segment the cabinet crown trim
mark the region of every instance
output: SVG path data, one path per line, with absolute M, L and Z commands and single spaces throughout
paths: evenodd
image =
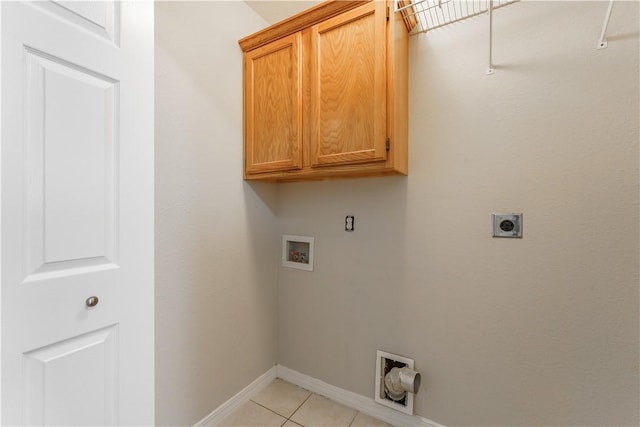
M 283 37 L 305 29 L 317 24 L 327 19 L 372 1 L 374 0 L 330 0 L 319 4 L 309 9 L 277 23 L 244 38 L 238 41 L 240 48 L 245 52 L 249 51 Z

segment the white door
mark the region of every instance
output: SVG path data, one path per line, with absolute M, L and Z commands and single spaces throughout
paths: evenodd
M 0 6 L 1 69 L 1 138 L 0 142 L 1 216 L 1 401 L 2 425 L 152 425 L 154 420 L 153 291 L 153 2 L 1 1 Z

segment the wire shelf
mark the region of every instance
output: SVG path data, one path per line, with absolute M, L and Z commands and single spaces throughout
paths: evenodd
M 490 0 L 396 0 L 396 12 L 401 13 L 407 28 L 411 34 L 415 34 L 429 31 L 459 21 L 488 12 Z M 520 0 L 493 0 L 493 9 L 501 8 Z

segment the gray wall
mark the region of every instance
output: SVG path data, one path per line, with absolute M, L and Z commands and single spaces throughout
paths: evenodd
M 381 349 L 414 358 L 425 379 L 416 400 L 416 413 L 447 425 L 638 425 L 639 310 L 638 301 L 639 253 L 638 201 L 639 57 L 637 2 L 616 2 L 609 30 L 609 49 L 595 50 L 606 7 L 605 2 L 521 2 L 496 12 L 495 49 L 496 75 L 486 76 L 486 18 L 480 17 L 410 39 L 410 176 L 276 185 L 245 184 L 242 180 L 242 58 L 236 40 L 268 25 L 243 2 L 157 2 L 156 7 L 156 422 L 161 425 L 188 425 L 197 422 L 276 363 L 369 397 L 373 395 L 375 349 Z M 315 271 L 311 273 L 278 267 L 281 233 L 315 236 Z M 491 239 L 490 213 L 498 211 L 524 212 L 524 240 Z M 356 215 L 356 232 L 344 233 L 342 223 L 346 214 Z
M 522 2 L 495 12 L 495 75 L 487 77 L 487 18 L 479 17 L 410 39 L 410 176 L 278 185 L 277 221 L 280 233 L 315 236 L 315 272 L 279 268 L 278 363 L 360 394 L 373 397 L 376 348 L 414 358 L 424 383 L 415 403 L 417 414 L 447 425 L 638 425 L 639 308 L 638 145 L 639 135 L 638 2 L 616 2 L 609 29 L 609 49 L 595 50 L 607 4 L 603 2 Z M 491 212 L 524 212 L 524 239 L 491 239 Z M 344 216 L 356 216 L 356 232 L 344 233 Z
M 193 425 L 276 363 L 277 271 L 279 247 L 273 205 L 276 194 L 276 186 L 250 186 L 242 181 L 242 56 L 236 40 L 266 26 L 266 22 L 243 2 L 156 2 L 156 327 L 156 422 L 160 425 Z

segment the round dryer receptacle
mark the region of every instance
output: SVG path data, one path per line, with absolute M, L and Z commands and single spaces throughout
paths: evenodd
M 501 221 L 499 226 L 502 231 L 508 232 L 513 231 L 513 230 L 515 227 L 515 225 L 513 221 L 509 220 L 504 220 L 502 221 Z

